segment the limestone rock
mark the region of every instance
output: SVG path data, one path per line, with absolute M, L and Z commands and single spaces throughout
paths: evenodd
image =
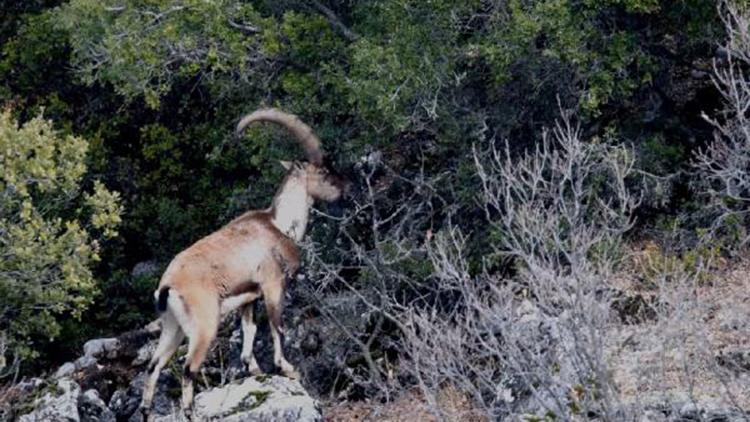
M 19 418 L 19 422 L 81 422 L 78 409 L 78 401 L 80 393 L 80 388 L 77 383 L 70 379 L 66 378 L 59 379 L 55 387 L 46 392 L 35 404 L 34 409 L 31 413 L 24 415 Z
M 79 397 L 78 406 L 78 410 L 81 422 L 116 422 L 115 414 L 111 411 L 100 397 L 97 391 L 93 389 L 89 389 Z
M 195 397 L 194 409 L 197 420 L 221 420 L 227 422 L 243 422 L 247 421 L 260 422 L 283 422 L 288 421 L 313 422 L 322 421 L 322 416 L 319 405 L 304 389 L 298 381 L 279 376 L 260 376 L 247 378 L 202 392 Z M 177 412 L 166 416 L 156 418 L 155 422 L 176 422 L 185 420 L 181 413 Z
M 88 340 L 84 345 L 84 355 L 87 357 L 95 357 L 93 358 L 102 357 L 113 358 L 117 356 L 117 351 L 120 345 L 118 338 L 103 338 L 99 339 Z

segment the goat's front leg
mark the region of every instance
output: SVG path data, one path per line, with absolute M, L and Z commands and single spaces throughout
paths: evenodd
M 243 335 L 243 339 L 241 355 L 241 359 L 247 366 L 248 372 L 253 375 L 260 375 L 262 372 L 258 365 L 253 353 L 253 348 L 254 340 L 257 330 L 257 326 L 254 320 L 254 302 L 246 304 L 241 308 L 241 319 Z
M 284 339 L 282 314 L 283 312 L 283 285 L 281 281 L 278 283 L 272 283 L 263 290 L 274 346 L 274 362 L 276 366 L 280 367 L 283 374 L 289 378 L 298 379 L 300 375 L 293 366 L 284 358 L 283 349 L 283 339 Z

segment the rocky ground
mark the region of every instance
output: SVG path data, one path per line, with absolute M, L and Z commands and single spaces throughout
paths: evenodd
M 140 422 L 143 418 L 138 410 L 143 384 L 146 379 L 145 367 L 155 347 L 157 325 L 113 338 L 96 339 L 85 343 L 83 356 L 72 362 L 65 363 L 48 377 L 26 380 L 6 389 L 0 395 L 0 420 L 17 420 L 21 422 L 113 422 L 117 421 Z M 322 417 L 319 403 L 311 397 L 298 381 L 275 375 L 248 376 L 244 371 L 237 355 L 239 334 L 234 332 L 218 341 L 204 367 L 195 399 L 195 413 L 197 420 L 248 421 L 321 421 Z M 185 420 L 179 407 L 181 362 L 179 356 L 162 372 L 154 401 L 154 422 L 179 422 Z

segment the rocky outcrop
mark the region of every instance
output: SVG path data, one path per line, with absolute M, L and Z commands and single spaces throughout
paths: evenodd
M 115 422 L 116 419 L 114 414 L 99 396 L 98 391 L 91 389 L 81 394 L 78 400 L 78 411 L 81 422 Z
M 81 391 L 79 385 L 70 379 L 65 378 L 60 380 L 51 388 L 33 403 L 34 411 L 20 417 L 19 422 L 77 422 L 81 421 L 80 415 L 78 409 L 78 401 Z
M 323 420 L 318 403 L 310 397 L 298 382 L 284 377 L 277 376 L 267 377 L 262 376 L 253 378 L 247 378 L 205 391 L 195 396 L 195 414 L 198 420 L 219 420 L 227 422 L 313 422 Z M 157 417 L 154 422 L 181 422 L 185 420 L 179 412 L 172 412 L 168 415 Z
M 230 422 L 252 421 L 257 422 L 282 422 L 286 421 L 313 422 L 322 420 L 320 406 L 305 390 L 298 381 L 279 376 L 259 376 L 241 379 L 203 391 L 195 397 L 195 414 L 198 420 L 220 420 Z M 107 405 L 93 388 L 83 392 L 77 382 L 69 378 L 60 379 L 32 403 L 33 410 L 19 418 L 19 422 L 114 422 L 118 420 L 141 421 L 141 414 L 137 411 L 140 400 L 140 391 L 145 378 L 142 374 L 133 381 L 131 388 L 117 391 Z M 156 422 L 186 422 L 175 397 L 170 399 L 166 388 L 161 388 L 156 398 L 153 410 Z
M 19 399 L 10 410 L 0 408 L 0 415 L 7 415 L 22 422 L 110 422 L 122 421 L 139 422 L 143 419 L 138 410 L 143 386 L 146 379 L 145 367 L 155 347 L 155 333 L 141 330 L 115 338 L 98 339 L 87 342 L 84 347 L 84 356 L 53 371 L 48 379 L 37 379 L 32 383 L 21 383 L 17 392 Z M 234 336 L 228 335 L 217 343 L 211 356 L 204 366 L 202 376 L 196 387 L 195 410 L 196 420 L 251 421 L 322 421 L 322 415 L 318 402 L 312 398 L 298 381 L 279 376 L 266 375 L 247 378 L 237 357 L 240 344 Z M 179 370 L 182 358 L 177 358 L 163 371 L 158 384 L 152 412 L 156 421 L 185 421 L 179 405 L 180 391 Z

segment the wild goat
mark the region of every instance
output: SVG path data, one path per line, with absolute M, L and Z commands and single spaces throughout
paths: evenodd
M 274 362 L 287 377 L 297 378 L 299 373 L 283 356 L 282 303 L 286 281 L 299 269 L 300 259 L 297 244 L 304 236 L 311 207 L 315 199 L 330 202 L 338 200 L 348 188 L 348 182 L 324 164 L 320 141 L 310 128 L 295 116 L 275 109 L 261 109 L 242 118 L 237 127 L 238 135 L 251 123 L 263 121 L 275 123 L 287 129 L 302 144 L 309 162 L 282 162 L 287 174 L 270 207 L 264 210 L 248 211 L 217 231 L 201 239 L 175 257 L 167 268 L 155 293 L 162 326 L 159 342 L 151 361 L 150 376 L 144 388 L 141 410 L 146 417 L 151 407 L 155 388 L 160 372 L 187 335 L 189 343 L 182 384 L 182 405 L 187 417 L 192 413 L 193 381 L 216 335 L 221 317 L 234 309 L 241 308 L 243 339 L 241 358 L 248 366 L 249 372 L 256 374 L 260 372 L 252 350 L 256 327 L 253 318 L 253 301 L 264 296 L 274 345 Z

